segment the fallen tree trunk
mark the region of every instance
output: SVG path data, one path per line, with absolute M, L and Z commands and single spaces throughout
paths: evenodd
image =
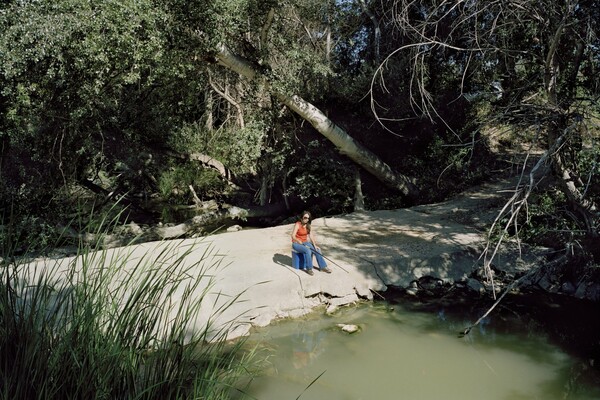
M 250 218 L 275 218 L 281 216 L 286 210 L 285 203 L 270 204 L 266 206 L 255 206 L 244 208 L 226 205 L 221 208 L 216 203 L 211 201 L 195 209 L 204 208 L 196 216 L 184 222 L 177 224 L 146 226 L 141 226 L 134 222 L 129 223 L 119 227 L 116 231 L 108 234 L 99 234 L 87 232 L 78 232 L 71 228 L 65 228 L 64 236 L 78 240 L 87 245 L 105 249 L 119 247 L 139 243 L 161 240 L 181 239 L 211 234 L 216 229 L 220 230 L 224 226 L 229 225 L 236 220 L 244 221 Z
M 416 200 L 419 192 L 414 180 L 392 170 L 389 166 L 373 153 L 354 140 L 346 131 L 337 125 L 315 106 L 296 95 L 290 95 L 279 92 L 271 88 L 273 92 L 280 101 L 310 123 L 320 133 L 332 142 L 338 149 L 342 153 L 372 174 L 387 186 L 400 192 L 412 200 Z M 229 50 L 223 43 L 217 46 L 216 58 L 221 65 L 251 80 L 260 80 L 265 86 L 270 87 L 266 78 L 258 72 L 250 62 Z

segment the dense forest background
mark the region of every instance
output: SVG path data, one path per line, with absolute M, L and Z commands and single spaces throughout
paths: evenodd
M 392 0 L 187 0 L 4 0 L 0 6 L 0 238 L 3 243 L 34 242 L 42 246 L 67 240 L 65 226 L 76 231 L 111 212 L 137 224 L 177 223 L 190 216 L 176 213 L 181 208 L 194 215 L 209 206 L 222 210 L 231 205 L 248 210 L 254 224 L 277 224 L 308 207 L 318 216 L 368 209 L 396 208 L 440 201 L 472 185 L 523 171 L 525 179 L 498 222 L 500 233 L 561 250 L 567 248 L 584 263 L 599 264 L 598 219 L 599 182 L 600 2 L 566 0 L 424 1 Z

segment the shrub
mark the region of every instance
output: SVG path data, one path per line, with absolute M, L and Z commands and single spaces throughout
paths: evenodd
M 175 204 L 188 204 L 193 201 L 193 196 L 189 188 L 190 184 L 194 190 L 201 200 L 213 199 L 221 197 L 227 188 L 227 184 L 222 178 L 217 171 L 212 170 L 199 167 L 190 163 L 173 166 L 173 167 L 164 171 L 160 176 L 158 180 L 158 185 L 161 196 L 165 199 Z

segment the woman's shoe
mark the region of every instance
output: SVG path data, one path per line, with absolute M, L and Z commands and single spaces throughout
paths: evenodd
M 331 269 L 327 268 L 329 267 L 326 267 L 318 269 L 322 272 L 328 273 L 328 274 L 332 273 Z
M 307 274 L 312 275 L 310 276 L 314 275 L 314 273 L 312 269 L 309 269 L 305 270 Z

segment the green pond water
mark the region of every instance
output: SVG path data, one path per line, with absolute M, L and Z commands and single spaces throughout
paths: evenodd
M 286 320 L 256 331 L 249 339 L 249 345 L 258 345 L 262 356 L 269 358 L 256 378 L 239 385 L 246 395 L 236 393 L 233 399 L 254 398 L 262 400 L 303 399 L 354 400 L 369 399 L 491 399 L 507 400 L 520 399 L 600 399 L 600 375 L 595 344 L 600 343 L 600 331 L 593 331 L 599 322 L 585 323 L 575 330 L 552 330 L 557 324 L 570 322 L 550 313 L 542 321 L 535 318 L 535 313 L 553 309 L 551 304 L 541 308 L 526 307 L 533 315 L 522 316 L 517 307 L 502 307 L 463 337 L 458 334 L 472 324 L 486 309 L 465 311 L 461 306 L 431 306 L 426 309 L 381 303 L 374 303 L 347 308 L 329 317 L 318 311 L 300 320 Z M 351 334 L 341 331 L 337 324 L 357 324 L 361 331 Z M 565 309 L 570 318 L 577 313 Z

